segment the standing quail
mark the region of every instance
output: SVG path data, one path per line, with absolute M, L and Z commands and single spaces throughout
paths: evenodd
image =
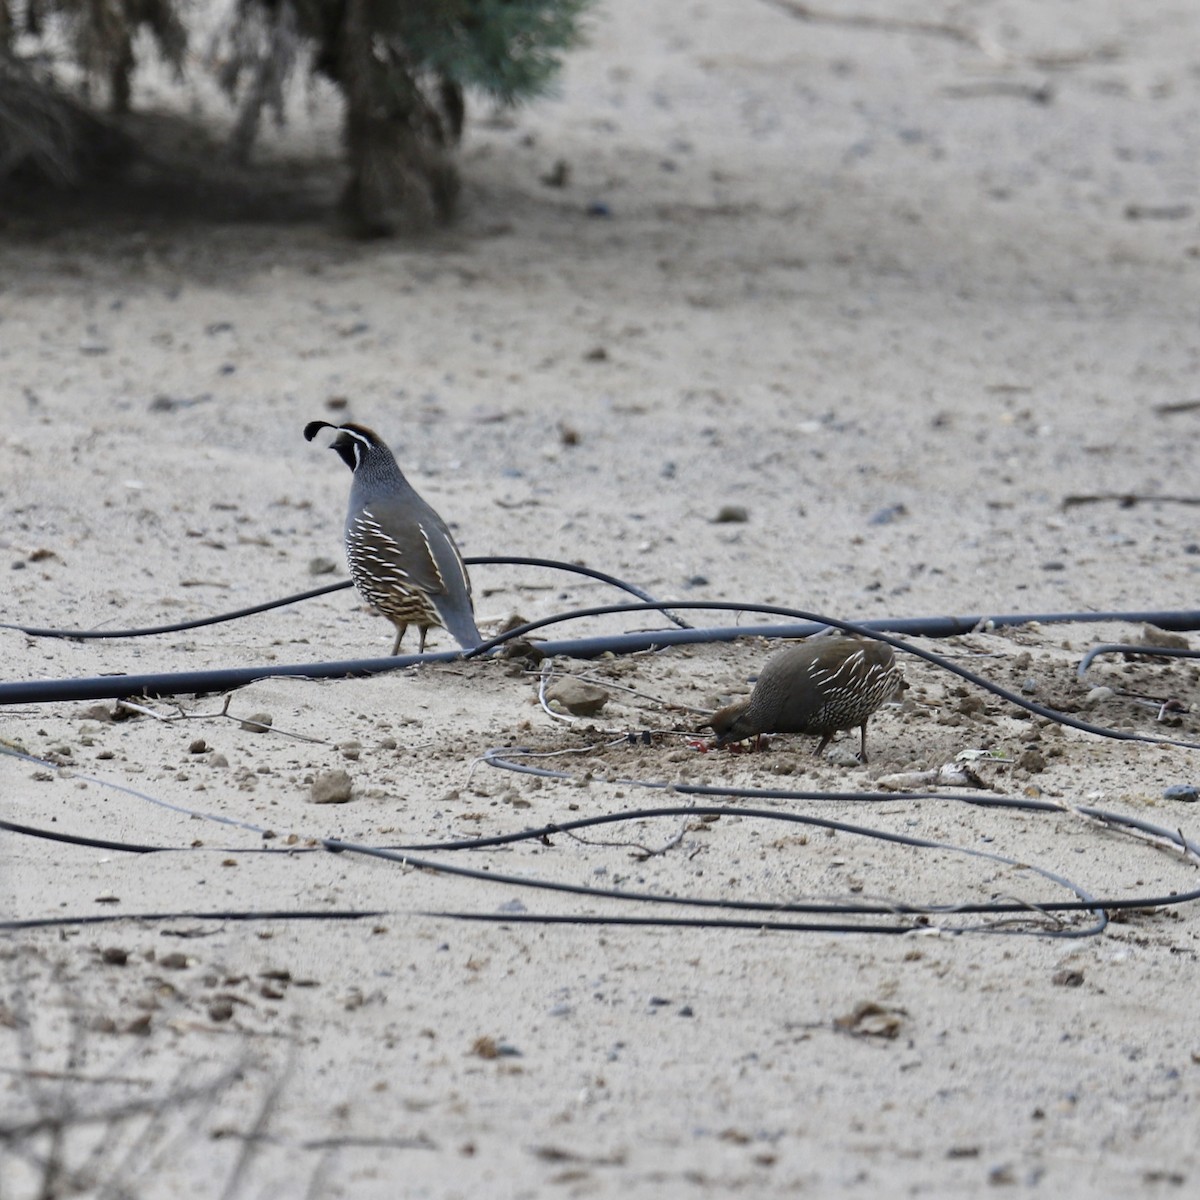
M 415 491 L 400 470 L 390 449 L 373 430 L 353 422 L 335 426 L 323 421 L 311 421 L 303 431 L 308 442 L 324 427 L 337 431 L 331 446 L 354 473 L 344 533 L 346 553 L 351 575 L 362 597 L 396 625 L 397 634 L 391 654 L 397 654 L 409 623 L 419 627 L 421 653 L 430 627 L 445 627 L 465 650 L 478 646 L 482 640 L 475 624 L 470 583 L 461 555 L 444 521 Z
M 766 662 L 749 698 L 718 710 L 706 724 L 716 732 L 718 746 L 767 733 L 800 733 L 820 736 L 822 740 L 814 752 L 821 755 L 835 732 L 856 727 L 861 729 L 861 762 L 867 763 L 866 730 L 869 717 L 883 704 L 908 686 L 895 664 L 894 652 L 887 643 L 850 636 L 823 637 L 779 651 Z

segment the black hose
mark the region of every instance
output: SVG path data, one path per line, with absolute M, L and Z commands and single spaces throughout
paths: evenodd
M 663 611 L 666 607 L 695 610 L 742 611 L 798 618 L 800 623 L 650 631 L 538 643 L 542 655 L 592 658 L 604 653 L 622 654 L 672 645 L 727 641 L 748 637 L 805 637 L 831 626 L 878 636 L 886 630 L 930 637 L 947 637 L 971 631 L 984 623 L 996 627 L 1029 623 L 1153 620 L 1162 627 L 1200 629 L 1200 612 L 1018 614 L 1014 615 L 876 619 L 852 623 L 782 606 L 741 604 L 730 601 L 652 601 L 629 605 L 598 606 L 543 618 L 487 641 L 469 654 L 471 658 L 547 625 L 594 616 L 628 612 Z M 302 664 L 265 664 L 249 667 L 131 675 L 110 675 L 62 680 L 40 680 L 0 684 L 0 706 L 20 704 L 223 692 L 271 677 L 342 678 L 380 674 L 424 663 L 453 661 L 463 656 L 459 650 Z M 944 661 L 884 635 L 879 639 L 945 666 Z M 1007 693 L 1030 711 L 1051 715 L 1053 711 Z M 987 683 L 952 665 L 951 670 L 973 681 Z M 1094 732 L 1099 728 L 1079 722 L 1077 727 Z M 1135 735 L 1125 735 L 1128 740 L 1144 740 Z

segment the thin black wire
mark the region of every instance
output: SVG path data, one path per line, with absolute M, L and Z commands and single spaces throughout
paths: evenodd
M 723 813 L 793 820 L 921 848 L 932 848 L 978 856 L 1031 870 L 1075 892 L 1080 900 L 1036 905 L 1022 903 L 943 906 L 853 905 L 795 905 L 770 902 L 706 900 L 702 898 L 663 897 L 653 893 L 629 893 L 616 889 L 596 889 L 463 868 L 416 858 L 405 848 L 371 847 L 334 839 L 319 839 L 319 845 L 332 852 L 355 853 L 397 861 L 414 868 L 519 886 L 568 891 L 579 895 L 657 903 L 689 904 L 769 912 L 793 911 L 841 914 L 884 915 L 906 910 L 919 915 L 978 912 L 995 914 L 1005 912 L 1029 915 L 1034 912 L 1077 911 L 1100 912 L 1100 922 L 1084 931 L 1068 930 L 1049 931 L 1049 936 L 1088 936 L 1104 927 L 1104 908 L 1143 908 L 1179 904 L 1200 898 L 1200 890 L 1162 898 L 1094 900 L 1071 882 L 1042 869 L 988 852 L 938 843 L 795 814 L 755 813 L 751 810 L 686 807 L 681 809 L 641 810 L 634 814 L 615 814 L 605 818 L 591 818 L 496 839 L 474 839 L 465 842 L 429 844 L 412 849 L 467 849 L 550 835 L 573 828 L 613 821 L 643 818 L 649 815 Z M 598 606 L 561 614 L 530 623 L 491 640 L 466 657 L 472 657 L 532 631 L 558 622 L 615 613 L 650 611 L 664 611 L 684 632 L 661 631 L 647 635 L 652 645 L 668 641 L 706 639 L 719 632 L 741 637 L 750 632 L 743 627 L 729 631 L 693 630 L 666 609 L 670 608 L 755 612 L 815 622 L 815 628 L 833 627 L 870 637 L 927 660 L 1028 710 L 1085 731 L 1122 740 L 1173 744 L 1199 748 L 1193 744 L 1109 730 L 1074 719 L 1019 696 L 936 655 L 885 635 L 874 621 L 867 624 L 853 623 L 780 606 L 697 601 L 660 602 L 650 597 L 644 603 Z M 669 785 L 648 781 L 624 780 L 629 785 L 668 787 L 683 793 L 768 798 L 838 799 L 855 797 L 894 800 L 902 798 L 950 798 L 971 803 L 1059 812 L 1074 811 L 1101 821 L 1139 831 L 1181 847 L 1187 852 L 1200 857 L 1200 849 L 1181 835 L 1137 819 L 1090 808 L 1065 809 L 1058 805 L 972 796 L 947 796 L 937 793 L 908 794 L 902 793 L 869 794 L 791 793 L 766 789 L 734 789 L 687 785 Z M 638 918 L 557 915 L 444 913 L 440 915 L 462 920 L 539 921 L 548 923 L 697 925 L 712 927 L 764 928 L 904 932 L 920 925 L 900 925 L 892 927 L 781 922 Z M 175 631 L 261 611 L 345 588 L 349 583 L 339 583 L 220 617 L 155 630 L 92 632 L 85 636 L 134 636 L 142 633 Z M 1197 614 L 1186 613 L 1160 614 L 1045 614 L 1020 620 L 1062 620 L 1154 619 L 1163 627 L 1194 628 Z M 108 849 L 126 849 L 141 853 L 177 848 L 141 846 L 55 834 L 0 821 L 0 828 Z M 224 919 L 316 919 L 322 917 L 353 919 L 387 914 L 382 911 L 344 914 L 316 913 L 268 913 L 224 914 Z M 577 570 L 641 596 L 648 595 L 640 589 L 599 572 L 546 560 L 507 558 L 481 561 L 536 565 Z M 33 928 L 46 925 L 91 923 L 131 919 L 128 914 L 107 914 L 101 917 L 39 919 L 32 922 L 0 923 L 0 928 Z M 312 664 L 321 667 L 364 667 L 384 663 L 383 669 L 393 669 L 410 663 L 394 660 L 363 660 L 348 664 Z M 535 774 L 559 774 L 547 770 L 504 762 L 491 751 L 490 764 Z M 954 625 L 954 633 L 976 627 L 983 618 L 944 618 L 931 620 Z M 613 639 L 584 639 L 564 646 L 587 647 L 589 655 L 599 652 L 596 644 L 610 644 Z M 142 919 L 161 920 L 177 916 L 196 919 L 221 919 L 220 915 L 190 914 L 151 914 Z M 75 631 L 40 631 L 11 626 L 38 636 L 81 636 Z M 307 847 L 258 847 L 253 850 L 280 853 L 303 852 Z M 457 653 L 406 657 L 414 661 L 439 660 L 458 657 Z M 991 618 L 991 624 L 1017 623 L 1017 618 Z M 132 789 L 111 785 L 143 799 L 154 799 Z M 257 830 L 255 826 L 225 818 L 224 823 Z M 167 677 L 177 679 L 212 673 L 191 672 Z M 1147 653 L 1147 647 L 1130 647 L 1134 652 Z M 298 666 L 287 673 L 302 673 L 306 668 Z M 166 805 L 178 811 L 191 811 L 175 805 Z M 767 630 L 778 635 L 779 627 L 771 626 Z
M 691 805 L 582 819 L 548 829 L 525 831 L 512 841 L 536 838 L 582 826 L 669 815 L 732 815 L 805 824 L 919 848 L 935 848 L 1026 869 L 1072 891 L 1081 899 L 1077 902 L 1051 902 L 1045 905 L 987 903 L 980 905 L 851 905 L 841 904 L 799 905 L 775 902 L 705 900 L 563 884 L 460 867 L 418 858 L 404 848 L 372 847 L 336 839 L 315 839 L 322 848 L 337 853 L 354 853 L 398 862 L 411 868 L 519 887 L 560 891 L 590 897 L 703 907 L 721 907 L 741 911 L 790 911 L 817 912 L 835 915 L 878 915 L 910 910 L 921 915 L 983 912 L 989 914 L 1064 911 L 1101 912 L 1101 923 L 1086 930 L 1049 931 L 1049 936 L 1089 936 L 1103 928 L 1105 906 L 1070 881 L 1054 873 L 992 852 L 955 846 L 806 815 L 765 810 Z M 112 782 L 94 778 L 94 782 L 187 815 L 205 817 L 260 833 L 259 827 L 176 805 Z M 1115 817 L 1116 822 L 1140 829 L 1180 846 L 1200 859 L 1200 849 L 1183 837 L 1132 818 Z M 510 763 L 492 752 L 491 764 L 535 774 L 567 774 Z M 720 794 L 757 795 L 760 799 L 773 794 L 758 789 L 705 789 Z M 791 798 L 842 799 L 837 793 L 780 793 Z M 1124 898 L 1112 902 L 1115 907 L 1148 907 L 1153 900 Z M 894 801 L 904 793 L 852 793 L 843 795 Z M 961 797 L 928 792 L 910 798 L 950 798 L 960 802 Z M 131 852 L 157 852 L 168 848 L 129 845 Z M 478 848 L 492 839 L 471 839 L 459 848 Z M 1009 806 L 1028 809 L 1034 802 L 1012 798 Z M 16 757 L 37 762 L 34 756 L 10 751 Z M 647 786 L 668 786 L 650 781 L 631 781 Z M 1054 812 L 1069 811 L 1046 803 L 1046 810 Z M 1181 903 L 1192 897 L 1184 895 L 1168 902 Z M 1005 806 L 1005 799 L 991 798 L 996 806 Z M 105 848 L 121 848 L 119 843 L 106 842 Z M 1090 810 L 1089 815 L 1106 816 L 1098 810 Z M 416 847 L 422 849 L 437 847 L 437 843 Z M 37 837 L 45 834 L 27 827 Z M 281 847 L 275 852 L 290 852 Z
M 1093 660 L 1099 656 L 1119 653 L 1151 657 L 1200 658 L 1200 650 L 1181 648 L 1116 643 L 1112 644 L 1101 644 L 1089 650 L 1082 660 L 1077 671 L 1078 678 L 1083 679 Z
M 896 912 L 895 906 L 839 905 L 796 906 L 774 902 L 734 901 L 668 897 L 657 894 L 563 884 L 419 859 L 403 848 L 374 847 L 333 838 L 312 839 L 333 853 L 352 853 L 401 863 L 411 868 L 516 886 L 601 898 L 756 911 L 791 911 L 871 914 Z M 1096 911 L 1087 893 L 1066 879 L 1044 869 L 1021 863 L 989 851 L 958 847 L 900 834 L 894 834 L 818 817 L 759 810 L 721 808 L 720 812 L 763 819 L 790 821 L 919 848 L 938 849 L 1023 867 L 1072 891 L 1085 902 L 1084 907 Z M 90 776 L 76 777 L 126 794 L 183 815 L 199 817 L 260 834 L 265 832 L 262 826 L 174 804 L 122 784 Z M 23 752 L 5 749 L 5 753 L 22 760 L 52 766 L 49 762 Z M 923 906 L 917 912 L 975 911 L 961 907 Z M 986 909 L 981 911 L 1029 911 L 1029 905 L 1017 905 L 1015 909 Z M 675 815 L 696 810 L 694 805 Z M 539 768 L 532 773 L 547 773 Z M 611 819 L 623 819 L 620 813 Z M 887 794 L 890 799 L 900 794 Z
M 1127 827 L 1170 844 L 1200 864 L 1200 844 L 1189 839 L 1178 829 L 1169 829 L 1137 818 L 1086 805 L 1066 806 L 1036 799 L 967 792 L 814 792 L 695 784 L 622 777 L 608 781 L 614 786 L 631 786 L 698 796 L 721 796 L 736 798 L 871 803 L 928 800 L 948 800 L 973 806 L 1064 815 L 1079 814 L 1107 825 Z M 768 819 L 791 820 L 793 815 L 726 807 L 711 810 L 703 806 L 691 805 L 679 808 L 641 809 L 634 814 L 622 814 L 621 819 L 662 815 L 704 814 L 711 811 L 724 815 L 758 815 Z M 1131 898 L 1102 898 L 1095 903 L 1102 908 L 1145 908 L 1185 903 L 1200 898 L 1200 889 L 1163 897 Z M 490 766 L 522 773 L 567 780 L 578 778 L 571 773 L 516 763 L 502 755 L 521 752 L 513 749 L 487 751 L 482 760 Z M 559 824 L 559 828 L 565 832 L 590 824 L 608 823 L 609 815 Z M 1091 907 L 1067 901 L 1066 910 Z M 1058 901 L 1037 907 L 1057 910 Z M 426 846 L 421 849 L 438 849 L 454 847 Z M 535 834 L 551 832 L 548 826 Z M 967 847 L 962 853 L 975 853 Z
M 42 628 L 0 622 L 0 628 L 21 632 L 30 637 L 79 640 L 132 638 L 176 633 L 232 621 L 353 587 L 352 580 L 344 580 L 278 599 L 212 616 L 159 626 L 119 630 L 93 629 L 89 630 Z M 572 573 L 595 579 L 649 602 L 680 628 L 692 628 L 687 623 L 656 602 L 654 596 L 639 586 L 602 571 L 579 564 L 537 557 L 517 556 L 482 556 L 464 558 L 466 565 L 513 565 L 538 567 Z
M 186 631 L 244 618 L 277 608 L 315 598 L 353 586 L 351 580 L 345 580 L 307 591 L 225 613 L 166 625 L 118 630 L 91 629 L 87 630 L 32 627 L 13 623 L 0 623 L 0 629 L 14 630 L 34 638 L 83 640 L 120 639 L 161 635 Z
M 1174 906 L 1200 898 L 1200 890 L 1159 897 L 1094 898 L 1065 878 L 1041 868 L 988 851 L 980 851 L 801 814 L 720 806 L 687 805 L 648 809 L 573 820 L 498 838 L 469 839 L 455 843 L 423 843 L 412 849 L 477 849 L 506 842 L 542 838 L 584 827 L 669 816 L 730 815 L 811 825 L 914 847 L 937 849 L 986 859 L 1030 871 L 1075 892 L 1080 900 L 1068 901 L 922 905 L 804 904 L 675 897 L 564 884 L 460 867 L 416 857 L 406 847 L 371 847 L 336 839 L 315 839 L 320 847 L 336 853 L 354 853 L 398 862 L 411 868 L 519 887 L 551 890 L 598 898 L 761 912 L 791 912 L 875 916 L 904 912 L 920 916 L 978 913 L 994 915 L 1084 911 L 1100 914 L 1097 923 L 1083 930 L 1034 930 L 1042 936 L 1091 936 L 1103 929 L 1107 910 Z M 1179 833 L 1136 818 L 1084 806 L 1072 809 L 1050 803 L 1017 798 L 937 793 L 815 793 L 668 784 L 656 781 L 622 780 L 616 782 L 705 794 L 767 798 L 882 801 L 934 799 L 1054 813 L 1076 812 L 1108 824 L 1126 827 L 1167 842 L 1200 860 L 1200 847 Z M 494 750 L 484 757 L 491 765 L 530 774 L 570 778 L 570 774 L 511 762 Z M 167 851 L 188 852 L 192 847 L 152 847 L 94 839 L 78 839 L 78 843 L 139 853 Z M 110 781 L 95 782 L 187 814 L 213 816 L 161 801 Z M 10 831 L 76 842 L 75 837 L 4 822 Z M 492 920 L 490 914 L 446 913 L 456 919 Z M 984 926 L 953 931 L 1025 932 Z M 41 923 L 76 924 L 75 917 L 46 918 Z M 221 822 L 257 831 L 256 826 L 222 817 Z M 305 852 L 309 847 L 270 848 L 275 853 Z M 570 922 L 574 917 L 553 915 L 543 918 L 550 923 Z M 279 919 L 279 913 L 251 914 L 248 919 Z M 868 933 L 876 927 L 857 925 L 844 927 Z M 792 923 L 779 923 L 778 928 L 802 928 Z M 581 918 L 581 923 L 594 923 L 604 918 Z M 31 927 L 17 922 L 0 928 Z M 767 927 L 756 920 L 743 927 Z M 631 923 L 656 923 L 653 917 Z M 832 929 L 825 923 L 810 928 Z M 35 762 L 33 756 L 15 754 Z
M 210 912 L 190 911 L 139 913 L 115 913 L 0 920 L 0 931 L 13 931 L 108 924 L 123 922 L 161 922 L 187 920 L 240 922 L 245 921 L 294 921 L 355 920 L 387 917 L 394 914 L 389 910 L 265 910 L 259 911 L 237 910 L 229 911 L 220 910 Z
M 661 789 L 698 795 L 758 799 L 807 800 L 850 803 L 875 803 L 899 801 L 950 801 L 979 807 L 1069 815 L 1075 812 L 1107 825 L 1126 827 L 1169 844 L 1200 862 L 1200 846 L 1174 830 L 1134 817 L 1088 806 L 1067 806 L 1025 798 L 967 793 L 923 792 L 832 792 L 745 788 L 711 785 L 688 785 L 630 778 L 612 779 L 613 785 Z M 446 852 L 480 850 L 546 838 L 611 824 L 678 816 L 734 816 L 809 823 L 808 817 L 777 811 L 691 804 L 637 809 L 547 824 L 513 833 L 465 839 L 384 846 L 380 848 L 391 852 Z M 310 839 L 317 844 L 273 847 L 209 846 L 165 846 L 123 842 L 55 831 L 0 819 L 0 829 L 31 837 L 84 847 L 137 854 L 161 853 L 270 854 L 293 856 L 325 851 L 340 853 L 346 848 L 321 839 Z M 1104 909 L 1134 909 L 1172 906 L 1200 898 L 1200 891 L 1148 897 L 1103 897 L 1094 902 Z M 571 773 L 532 768 L 501 757 L 484 758 L 494 767 L 563 779 L 573 779 Z M 987 904 L 977 909 L 981 912 L 1011 911 Z M 1091 908 L 1091 903 L 1075 905 L 1072 901 L 1066 908 Z M 860 912 L 855 905 L 831 911 Z M 943 911 L 973 911 L 960 905 Z M 487 871 L 485 877 L 494 881 L 501 877 Z M 1015 911 L 1026 911 L 1028 906 L 1019 905 Z M 196 810 L 197 817 L 211 816 Z M 936 911 L 926 906 L 919 911 Z
M 949 659 L 864 625 L 803 610 L 776 605 L 699 601 L 675 601 L 672 605 L 683 610 L 732 609 L 739 611 L 782 616 L 819 623 L 885 643 L 902 652 L 921 658 L 970 682 L 1028 711 L 1081 731 L 1117 740 L 1171 745 L 1200 750 L 1200 743 L 1178 739 L 1160 738 L 1094 725 L 1028 699 L 961 666 Z M 533 621 L 512 633 L 522 636 L 560 620 L 648 610 L 651 606 L 642 604 L 603 605 Z M 462 655 L 466 660 L 486 653 L 503 639 L 495 638 Z

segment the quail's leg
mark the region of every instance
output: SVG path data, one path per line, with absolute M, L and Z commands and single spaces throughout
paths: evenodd
M 424 654 L 426 639 L 429 627 L 422 625 L 417 628 L 419 628 L 419 653 Z
M 832 738 L 832 734 L 826 734 L 813 752 L 814 756 L 818 757 L 822 755 Z
M 392 657 L 398 655 L 400 649 L 400 645 L 407 628 L 407 623 L 400 623 L 396 625 L 397 631 L 397 635 L 391 653 Z
M 865 721 L 860 728 L 861 745 L 860 756 L 860 760 L 865 766 L 869 761 L 866 746 L 866 738 L 867 724 Z

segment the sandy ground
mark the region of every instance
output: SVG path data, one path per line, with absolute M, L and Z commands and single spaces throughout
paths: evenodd
M 774 603 L 854 617 L 1194 608 L 1200 538 L 1191 495 L 1200 433 L 1198 395 L 1200 14 L 1192 3 L 831 3 L 830 10 L 923 21 L 921 30 L 798 20 L 768 3 L 654 4 L 609 0 L 553 99 L 501 119 L 478 113 L 465 146 L 466 210 L 457 227 L 422 244 L 346 242 L 327 218 L 337 117 L 322 93 L 267 150 L 256 182 L 214 171 L 119 189 L 102 208 L 11 209 L 0 232 L 0 495 L 7 623 L 121 628 L 201 617 L 329 582 L 313 560 L 337 563 L 349 473 L 300 434 L 308 419 L 352 417 L 378 427 L 469 554 L 527 554 L 587 562 L 667 597 Z M 555 668 L 595 676 L 613 696 L 600 716 L 569 723 L 544 710 L 521 660 L 443 664 L 357 681 L 266 680 L 225 697 L 183 697 L 113 721 L 113 702 L 13 706 L 0 713 L 0 738 L 47 763 L 0 755 L 3 818 L 59 833 L 174 848 L 145 856 L 4 834 L 0 902 L 14 919 L 270 911 L 271 919 L 122 920 L 7 933 L 0 947 L 1 1195 L 37 1195 L 38 1121 L 66 1126 L 57 1156 L 73 1181 L 104 1195 L 418 1197 L 968 1195 L 1029 1190 L 1056 1196 L 1183 1195 L 1200 1182 L 1196 906 L 1135 911 L 1089 939 L 1034 936 L 1086 929 L 1087 916 L 1030 917 L 999 932 L 952 932 L 988 919 L 938 915 L 913 935 L 517 923 L 526 914 L 696 917 L 695 909 L 540 891 L 310 848 L 320 836 L 391 847 L 491 835 L 688 798 L 636 789 L 618 778 L 850 792 L 977 748 L 994 793 L 1057 800 L 1063 813 L 1023 813 L 938 801 L 728 801 L 933 839 L 1061 874 L 1096 896 L 1153 897 L 1197 887 L 1195 864 L 1068 812 L 1095 803 L 1198 836 L 1195 810 L 1162 794 L 1197 779 L 1196 750 L 1107 740 L 1043 723 L 914 659 L 907 702 L 875 718 L 867 767 L 846 734 L 818 761 L 807 739 L 780 739 L 761 756 L 699 755 L 683 737 L 701 710 L 746 690 L 769 646 L 753 640 Z M 758 903 L 1056 901 L 1071 893 L 1019 865 L 733 814 L 706 823 L 684 815 L 427 859 L 525 879 Z M 348 591 L 261 616 L 163 638 L 85 643 L 0 634 L 5 678 L 13 680 L 344 659 L 386 654 L 392 631 Z M 1200 741 L 1200 672 L 1190 664 L 1101 661 L 1081 684 L 1074 670 L 1087 647 L 1141 632 L 1114 622 L 982 632 L 932 647 L 1034 698 L 1130 731 Z M 473 582 L 484 628 L 620 598 L 601 585 L 537 570 L 477 567 Z M 478 762 L 491 747 L 578 752 L 538 760 L 572 777 L 534 780 Z M 349 804 L 313 805 L 312 779 L 341 768 L 352 778 Z M 560 626 L 553 636 L 646 627 L 637 615 Z M 420 914 L 449 910 L 514 918 L 480 925 Z M 289 920 L 299 911 L 381 913 L 361 920 Z M 1192 711 L 1160 725 L 1155 703 L 1172 696 Z M 641 729 L 668 730 L 651 745 L 605 745 Z M 744 506 L 746 522 L 714 521 L 725 505 Z M 1144 496 L 1065 505 L 1068 496 Z M 239 724 L 266 712 L 270 733 Z

